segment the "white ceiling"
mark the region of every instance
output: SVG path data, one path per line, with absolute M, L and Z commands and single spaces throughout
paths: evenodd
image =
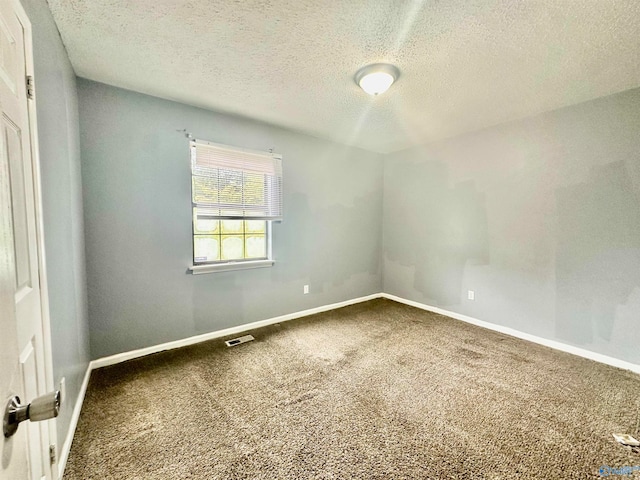
M 634 0 L 191 0 L 48 0 L 77 75 L 112 85 L 218 111 L 234 113 L 363 148 L 386 153 L 640 86 L 640 1 Z M 369 97 L 356 86 L 352 77 L 361 66 L 377 62 L 393 62 L 401 71 L 400 79 L 385 96 Z

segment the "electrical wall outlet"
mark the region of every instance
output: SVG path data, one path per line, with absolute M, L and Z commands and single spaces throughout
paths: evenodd
M 308 294 L 309 292 L 309 285 L 304 285 L 303 290 L 303 294 Z
M 473 290 L 468 290 L 468 300 L 474 300 L 475 298 L 475 294 Z

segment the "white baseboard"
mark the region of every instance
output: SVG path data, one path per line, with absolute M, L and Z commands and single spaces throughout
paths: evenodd
M 363 302 L 381 297 L 381 294 L 378 293 L 345 301 L 296 312 L 221 330 L 161 344 L 97 359 L 91 362 L 91 368 L 94 369 L 104 367 L 151 354 L 195 344 L 209 340 L 231 335 L 266 326 L 331 310 Z
M 95 369 L 123 362 L 132 359 L 163 351 L 182 347 L 221 337 L 232 335 L 250 330 L 307 316 L 379 298 L 384 298 L 449 317 L 491 330 L 595 361 L 640 374 L 640 365 L 635 364 L 577 347 L 529 334 L 507 327 L 476 319 L 468 316 L 385 293 L 379 293 L 370 295 L 263 320 L 166 343 L 110 356 L 91 361 L 87 369 L 73 412 L 70 427 L 60 454 L 60 458 L 58 466 L 60 480 L 63 475 L 83 403 L 91 371 Z
M 385 298 L 418 308 L 424 310 L 436 313 L 511 336 L 549 347 L 561 351 L 579 356 L 605 364 L 634 372 L 640 374 L 640 365 L 635 364 L 601 354 L 578 347 L 532 335 L 507 327 L 480 320 L 461 314 L 436 307 L 409 300 L 391 294 L 383 293 L 379 296 Z
M 366 296 L 267 319 L 191 337 L 105 357 L 91 361 L 89 368 L 92 370 L 119 363 L 151 354 L 195 344 L 209 340 L 244 332 L 250 330 L 307 316 L 379 298 L 385 298 L 428 311 L 444 315 L 468 323 L 565 352 L 619 368 L 632 371 L 640 374 L 640 365 L 611 357 L 578 347 L 526 333 L 504 326 L 484 321 L 458 313 L 385 293 L 378 293 Z
M 72 414 L 70 425 L 63 445 L 59 453 L 58 468 L 58 478 L 61 480 L 63 477 L 74 436 L 80 415 L 86 392 L 92 368 L 91 362 L 87 367 L 76 401 Z

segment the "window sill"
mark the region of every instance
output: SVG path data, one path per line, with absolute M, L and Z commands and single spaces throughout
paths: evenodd
M 275 262 L 272 260 L 255 260 L 257 261 L 236 262 L 232 262 L 216 264 L 192 265 L 189 269 L 193 275 L 219 272 L 241 270 L 258 268 L 271 267 Z

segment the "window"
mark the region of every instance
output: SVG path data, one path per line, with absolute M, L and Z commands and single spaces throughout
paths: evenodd
M 193 139 L 190 143 L 192 174 L 193 251 L 193 273 L 204 273 L 213 271 L 268 266 L 273 264 L 271 253 L 271 221 L 282 220 L 282 173 L 281 156 L 268 152 L 252 151 Z

